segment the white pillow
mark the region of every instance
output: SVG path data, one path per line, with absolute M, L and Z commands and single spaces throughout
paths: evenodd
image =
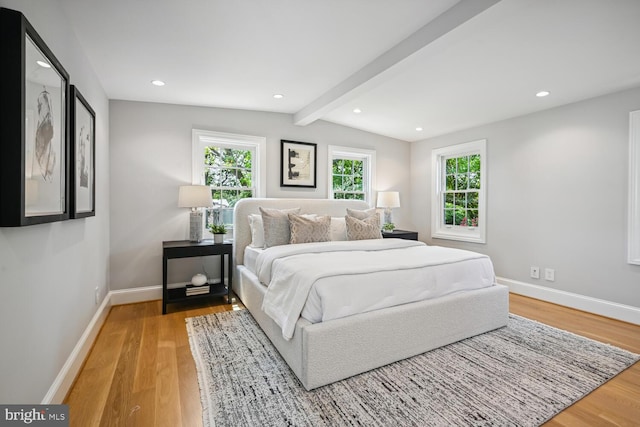
M 252 240 L 250 246 L 259 248 L 263 248 L 265 243 L 264 240 L 264 230 L 262 216 L 258 214 L 249 214 L 249 223 L 251 232 L 251 236 Z
M 346 222 L 344 217 L 332 217 L 331 220 L 330 231 L 330 235 L 331 241 L 347 241 L 346 226 Z

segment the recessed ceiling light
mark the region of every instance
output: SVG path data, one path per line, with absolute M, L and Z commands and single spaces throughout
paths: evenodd
M 353 111 L 354 113 L 358 114 L 362 112 L 362 110 L 358 108 L 354 108 Z
M 152 80 L 151 83 L 156 86 L 164 86 L 165 84 L 165 82 L 160 80 Z
M 415 130 L 419 132 L 423 130 L 423 128 L 421 127 L 416 127 Z
M 40 66 L 44 68 L 51 68 L 51 65 L 46 62 L 39 60 L 37 60 L 36 63 Z
M 275 94 L 274 93 L 273 98 L 277 99 L 281 99 L 284 98 L 284 95 L 280 94 Z
M 537 95 L 535 96 L 540 97 L 544 97 L 549 95 L 551 93 L 548 91 L 541 91 L 535 94 Z

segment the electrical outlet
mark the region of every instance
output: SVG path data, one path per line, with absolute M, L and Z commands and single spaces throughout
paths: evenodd
M 100 298 L 100 291 L 98 286 L 96 286 L 95 291 L 95 303 L 96 305 L 99 304 Z
M 550 281 L 555 281 L 555 269 L 545 268 L 545 280 Z
M 540 272 L 539 267 L 535 266 L 531 266 L 530 270 L 530 274 L 531 278 L 539 279 L 540 275 L 539 274 Z

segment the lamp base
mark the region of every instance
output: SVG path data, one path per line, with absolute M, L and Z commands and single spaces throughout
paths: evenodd
M 384 224 L 392 223 L 392 210 L 389 208 L 385 208 L 384 211 Z
M 202 225 L 203 215 L 201 211 L 190 211 L 190 223 L 189 240 L 192 242 L 202 242 Z

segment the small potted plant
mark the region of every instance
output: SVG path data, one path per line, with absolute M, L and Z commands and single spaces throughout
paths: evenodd
M 383 226 L 383 231 L 389 233 L 393 232 L 394 228 L 395 230 L 395 225 L 392 223 L 385 223 Z
M 219 243 L 223 243 L 224 237 L 224 236 L 227 232 L 227 230 L 224 224 L 214 224 L 210 226 L 210 230 L 211 232 L 214 236 L 214 243 L 219 244 Z

